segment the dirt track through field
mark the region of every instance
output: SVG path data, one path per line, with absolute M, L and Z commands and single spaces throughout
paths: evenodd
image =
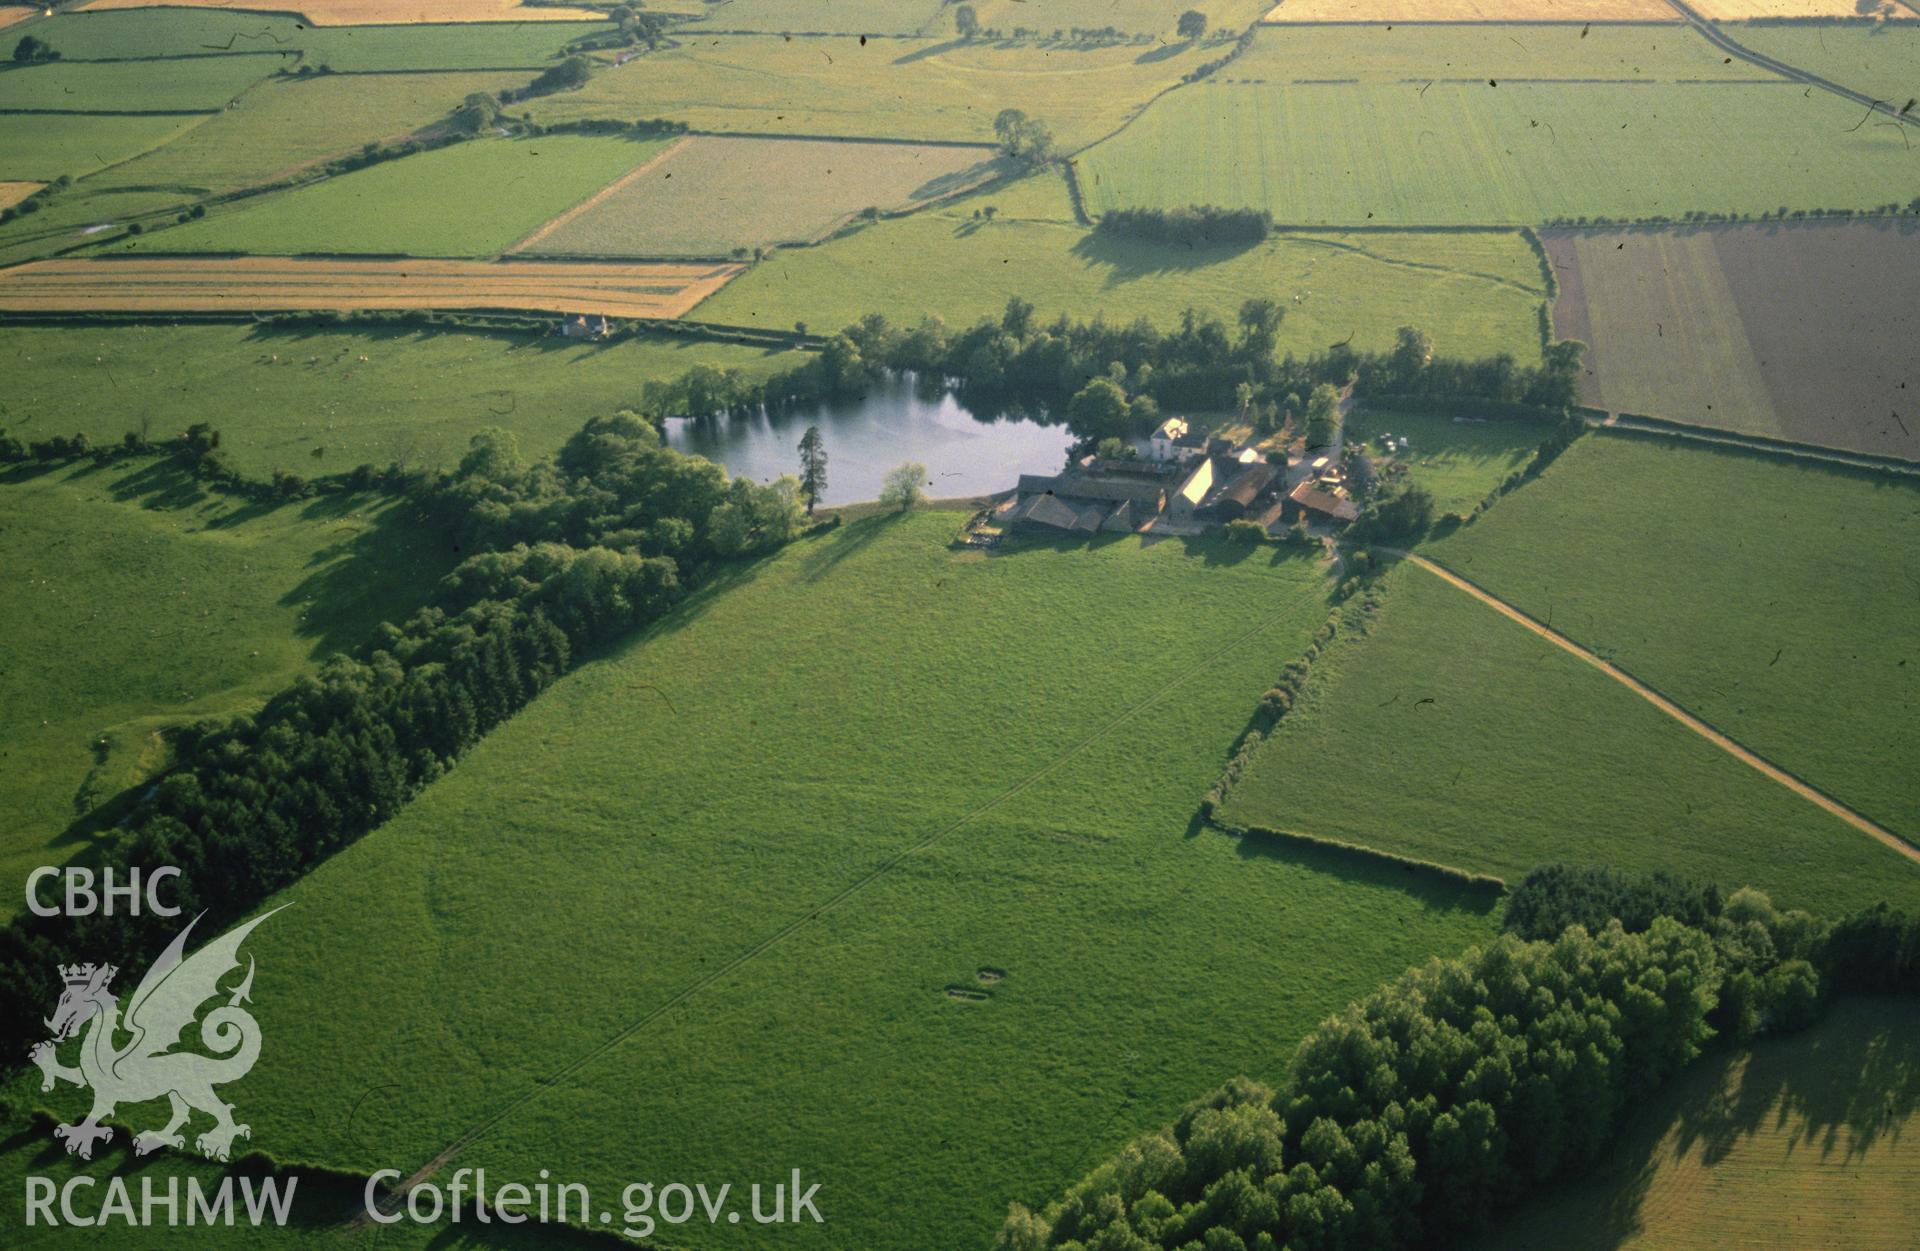
M 871 871 L 843 887 L 736 956 L 694 980 L 593 1047 L 542 1077 L 450 1142 L 437 1155 L 395 1187 L 379 1208 L 394 1212 L 411 1190 L 429 1179 L 457 1155 L 566 1078 L 632 1039 L 672 1010 L 764 954 L 837 907 L 894 872 L 899 866 L 1029 789 L 1205 671 L 1229 653 L 1285 620 L 1302 601 L 1324 590 L 1316 584 L 1286 602 L 1283 607 L 1179 673 L 1021 779 L 887 859 Z M 369 1211 L 360 1211 L 346 1223 L 350 1229 L 364 1228 L 375 1219 Z
M 1916 863 L 1920 863 L 1920 849 L 1762 757 L 1689 712 L 1622 669 L 1606 661 L 1470 581 L 1421 556 L 1398 551 L 1405 559 L 1475 598 L 1545 640 L 1585 662 L 1625 686 L 1669 716 L 1745 764 Z
M 542 225 L 506 250 L 507 256 L 528 250 L 583 214 L 589 211 L 654 169 L 684 148 L 691 141 L 689 137 L 682 137 L 662 149 L 652 157 L 577 204 Z

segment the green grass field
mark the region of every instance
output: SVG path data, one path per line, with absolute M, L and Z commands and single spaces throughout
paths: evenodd
M 1471 1245 L 1474 1251 L 1518 1251 L 1551 1247 L 1574 1251 L 1703 1251 L 1767 1246 L 1787 1234 L 1794 1246 L 1890 1251 L 1913 1244 L 1913 1179 L 1920 1174 L 1920 1136 L 1915 1135 L 1916 1089 L 1912 1074 L 1920 1064 L 1920 1010 L 1911 999 L 1849 999 L 1833 1004 L 1824 1021 L 1803 1033 L 1733 1052 L 1709 1055 L 1636 1113 L 1598 1174 L 1528 1205 Z
M 1733 29 L 1730 34 L 1746 47 L 1855 90 L 1891 102 L 1896 110 L 1920 93 L 1920 24 L 1901 21 L 1868 24 L 1826 23 L 1812 26 L 1744 24 Z
M 206 56 L 218 51 L 261 53 L 267 67 L 325 66 L 341 72 L 539 68 L 551 62 L 570 42 L 605 28 L 580 23 L 508 22 L 315 28 L 288 13 L 230 12 L 204 8 L 158 7 L 137 9 L 61 13 L 37 26 L 36 34 L 61 52 L 65 62 L 106 59 Z
M 1506 351 L 1522 361 L 1539 358 L 1538 309 L 1546 296 L 1538 258 L 1518 233 L 1280 235 L 1255 248 L 1192 249 L 1104 238 L 1073 224 L 1064 190 L 1057 181 L 1033 179 L 960 200 L 949 208 L 867 226 L 817 247 L 782 250 L 699 305 L 693 317 L 728 324 L 786 328 L 801 320 L 814 327 L 840 327 L 873 310 L 910 324 L 931 313 L 956 328 L 1001 311 L 1012 294 L 1033 302 L 1045 319 L 1060 314 L 1125 323 L 1143 315 L 1164 328 L 1174 328 L 1188 306 L 1231 322 L 1244 301 L 1256 295 L 1276 299 L 1288 309 L 1280 334 L 1282 350 L 1305 354 L 1348 339 L 1360 350 L 1390 348 L 1397 327 L 1413 320 L 1430 330 L 1441 352 L 1470 357 Z M 992 204 L 999 212 L 993 221 L 973 220 L 972 212 Z
M 165 221 L 168 209 L 176 213 L 193 202 L 192 194 L 182 190 L 107 190 L 91 193 L 83 186 L 55 194 L 40 211 L 0 226 L 0 264 L 44 255 L 58 249 L 80 246 L 96 236 L 115 233 L 114 226 L 160 214 Z
M 167 763 L 157 731 L 180 722 L 243 711 L 261 702 L 332 651 L 360 644 L 379 621 L 408 613 L 451 563 L 451 556 L 392 503 L 340 501 L 265 509 L 202 492 L 186 477 L 148 461 L 95 470 L 14 471 L 0 477 L 0 540 L 10 555 L 0 570 L 0 598 L 7 600 L 6 658 L 0 677 L 0 878 L 17 887 L 29 868 L 86 853 L 89 838 L 63 836 L 70 824 Z M 4 904 L 9 915 L 21 905 L 15 892 Z
M 1603 25 L 1472 22 L 1441 25 L 1265 25 L 1258 28 L 1252 47 L 1210 81 L 1277 85 L 1350 79 L 1371 83 L 1411 83 L 1416 89 L 1431 81 L 1470 79 L 1484 86 L 1487 79 L 1561 79 L 1666 82 L 1690 79 L 1756 79 L 1773 77 L 1749 62 L 1731 61 L 1686 25 Z
M 352 154 L 369 142 L 398 139 L 445 118 L 470 93 L 523 85 L 518 74 L 451 73 L 394 75 L 328 76 L 305 80 L 266 82 L 248 93 L 235 108 L 203 120 L 169 145 L 88 180 L 83 188 L 173 186 L 211 191 L 227 191 L 283 177 L 324 158 Z
M 1253 24 L 1272 7 L 1266 0 L 1050 0 L 1044 5 L 1030 4 L 1025 0 L 983 0 L 975 6 L 982 25 L 1009 33 L 1021 25 L 1049 34 L 1056 29 L 1101 29 L 1111 26 L 1129 34 L 1155 35 L 1173 43 L 1177 18 L 1187 10 L 1199 11 L 1208 18 L 1208 33 L 1227 31 L 1238 33 Z M 945 29 L 952 29 L 950 15 Z
M 1532 485 L 1508 497 L 1480 522 L 1432 546 L 1430 556 L 1627 670 L 1746 746 L 1906 837 L 1920 837 L 1920 737 L 1913 711 L 1920 703 L 1920 616 L 1913 611 L 1915 585 L 1920 582 L 1920 488 L 1742 453 L 1678 448 L 1656 441 L 1602 435 L 1579 443 Z
M 63 175 L 79 178 L 152 150 L 208 119 L 197 116 L 150 115 L 142 116 L 50 114 L 11 118 L 0 129 L 0 180 L 49 182 Z
M 822 1181 L 826 1223 L 785 1229 L 794 1246 L 984 1245 L 1014 1198 L 1035 1202 L 1226 1074 L 1275 1074 L 1306 1027 L 1409 962 L 1489 936 L 1485 899 L 1330 857 L 1271 854 L 1191 825 L 1195 805 L 1260 690 L 1325 616 L 1325 575 L 1317 564 L 1239 549 L 1126 539 L 983 556 L 950 551 L 955 513 L 872 517 L 800 543 L 555 686 L 387 827 L 325 864 L 290 895 L 297 905 L 255 934 L 263 1031 L 283 1041 L 251 1075 L 249 1117 L 260 1149 L 355 1168 L 411 1165 L 511 1098 L 535 1096 L 460 1156 L 503 1180 L 540 1169 L 612 1188 L 639 1175 L 762 1179 L 796 1166 Z M 531 1084 L 688 989 L 690 997 L 549 1089 Z M 702 1245 L 746 1246 L 753 1233 L 721 1226 Z M 927 1187 L 934 1174 L 965 1175 L 967 1186 Z M 787 939 L 739 961 L 789 924 Z
M 502 337 L 409 331 L 267 331 L 232 325 L 74 329 L 10 327 L 0 331 L 0 367 L 8 379 L 0 421 L 25 440 L 82 430 L 102 444 L 149 423 L 154 435 L 172 435 L 195 421 L 208 420 L 225 435 L 222 451 L 242 472 L 262 477 L 277 467 L 304 474 L 345 471 L 361 463 L 451 466 L 477 430 L 493 425 L 512 429 L 529 456 L 553 451 L 591 417 L 642 406 L 647 381 L 672 379 L 697 364 L 768 371 L 796 363 L 792 354 L 668 337 L 594 345 L 548 337 Z
M 1424 570 L 1396 569 L 1371 635 L 1346 639 L 1316 662 L 1306 695 L 1268 739 L 1229 795 L 1221 815 L 1230 822 L 1300 832 L 1518 880 L 1530 867 L 1553 861 L 1684 872 L 1722 883 L 1758 885 L 1781 903 L 1832 915 L 1884 899 L 1909 908 L 1920 902 L 1920 872 L 1896 854 L 1717 749 L 1625 688 Z M 1518 494 L 1502 502 L 1489 517 L 1518 504 Z
M 117 113 L 211 112 L 221 109 L 276 67 L 272 57 L 206 57 L 113 64 L 66 62 L 12 68 L 0 73 L 0 111 L 67 111 Z M 7 126 L 32 125 L 31 118 L 11 117 Z
M 659 149 L 661 142 L 571 135 L 521 140 L 477 140 L 381 164 L 207 215 L 206 219 L 150 235 L 130 250 L 149 252 L 195 252 L 389 254 L 448 257 L 486 257 L 505 250 L 548 219 L 582 201 Z
M 985 149 L 938 145 L 876 144 L 704 136 L 695 138 L 640 176 L 521 250 L 529 253 L 598 256 L 725 256 L 735 248 L 814 240 L 869 207 L 889 210 L 943 195 L 1005 173 L 1011 164 Z
M 1670 216 L 1696 211 L 1759 213 L 1781 207 L 1870 209 L 1920 193 L 1920 153 L 1904 143 L 1898 128 L 1854 127 L 1860 110 L 1831 93 L 1806 94 L 1798 84 L 1660 85 L 1481 82 L 1430 86 L 1374 83 L 1286 87 L 1204 84 L 1165 96 L 1116 137 L 1079 160 L 1088 211 L 1201 203 L 1267 209 L 1286 224 L 1526 224 L 1556 218 Z M 1774 160 L 1752 161 L 1750 139 L 1766 133 Z
M 1068 46 L 968 44 L 953 40 L 872 40 L 863 47 L 855 37 L 799 38 L 705 36 L 597 73 L 585 88 L 531 102 L 534 119 L 547 123 L 589 118 L 665 117 L 714 131 L 993 142 L 992 118 L 1003 108 L 1018 108 L 1048 123 L 1061 147 L 1075 150 L 1109 134 L 1190 69 L 1221 54 L 1214 48 L 1177 45 L 1163 51 L 1129 46 L 1078 48 Z
M 705 17 L 687 33 L 696 34 L 706 27 L 714 30 L 804 34 L 809 33 L 856 35 L 907 35 L 932 32 L 925 29 L 937 25 L 946 0 L 738 0 L 723 0 L 717 3 L 681 5 L 682 9 Z
M 1389 435 L 1408 439 L 1409 449 L 1390 453 L 1394 460 L 1407 466 L 1407 478 L 1433 494 L 1437 516 L 1452 512 L 1464 517 L 1510 474 L 1524 467 L 1551 430 L 1546 426 L 1495 418 L 1478 421 L 1414 412 L 1359 409 L 1345 423 L 1347 443 Z M 1388 455 L 1376 441 L 1367 448 L 1375 463 L 1386 464 Z

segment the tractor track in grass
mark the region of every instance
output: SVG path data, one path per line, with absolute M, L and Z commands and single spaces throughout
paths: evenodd
M 511 256 L 527 250 L 641 178 L 684 149 L 691 141 L 690 137 L 683 136 L 659 150 L 651 157 L 563 212 L 547 221 L 506 249 L 503 255 Z
M 1232 651 L 1286 620 L 1302 603 L 1322 591 L 1318 582 L 1286 600 L 1283 608 L 1267 616 L 1100 725 L 1034 771 L 909 846 L 889 856 L 875 868 L 826 897 L 731 959 L 691 982 L 564 1065 L 543 1076 L 456 1138 L 396 1187 L 376 1207 L 383 1215 L 397 1211 L 410 1191 L 427 1180 L 468 1147 L 550 1089 L 633 1038 L 662 1017 L 772 949 L 819 918 L 892 873 L 899 866 L 1041 782 L 1114 731 L 1158 703 Z M 374 1220 L 372 1210 L 362 1210 L 346 1223 L 350 1229 L 364 1228 Z
M 1597 669 L 1728 754 L 1915 863 L 1920 865 L 1920 849 L 1773 762 L 1769 761 L 1624 670 L 1597 655 L 1471 581 L 1426 558 L 1409 552 L 1383 549 L 1402 558 L 1478 600 L 1536 635 Z

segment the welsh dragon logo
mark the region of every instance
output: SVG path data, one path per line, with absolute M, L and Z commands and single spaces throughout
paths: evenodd
M 236 928 L 185 957 L 186 942 L 199 918 L 189 923 L 147 971 L 121 1015 L 117 996 L 108 988 L 118 968 L 108 965 L 59 966 L 66 987 L 47 1026 L 53 1037 L 32 1047 L 28 1057 L 43 1071 L 43 1092 L 62 1080 L 93 1089 L 92 1109 L 79 1123 L 55 1126 L 54 1133 L 70 1154 L 90 1160 L 95 1146 L 112 1138 L 113 1128 L 100 1123 L 124 1103 L 143 1103 L 166 1096 L 172 1109 L 165 1127 L 137 1134 L 133 1142 L 135 1153 L 143 1156 L 161 1147 L 184 1148 L 182 1130 L 196 1110 L 214 1118 L 215 1124 L 197 1137 L 194 1145 L 208 1158 L 226 1162 L 236 1137 L 250 1137 L 250 1127 L 233 1121 L 233 1109 L 213 1089 L 247 1075 L 259 1056 L 261 1033 L 256 1019 L 240 1005 L 249 1001 L 254 972 L 251 956 L 244 979 L 200 1022 L 200 1040 L 213 1056 L 173 1050 L 204 1005 L 221 995 L 218 982 L 239 965 L 239 945 L 271 911 Z M 57 1049 L 92 1023 L 80 1045 L 77 1068 L 60 1064 Z

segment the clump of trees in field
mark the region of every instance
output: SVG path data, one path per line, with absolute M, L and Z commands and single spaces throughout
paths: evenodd
M 994 122 L 994 130 L 1004 152 L 1010 157 L 1037 165 L 1046 162 L 1052 155 L 1053 136 L 1049 128 L 1041 121 L 1031 118 L 1022 110 L 1010 108 L 998 112 Z
M 35 64 L 56 61 L 61 58 L 61 53 L 43 40 L 31 35 L 25 35 L 16 44 L 12 54 L 12 61 L 17 64 Z
M 1214 206 L 1191 205 L 1183 208 L 1163 209 L 1140 208 L 1111 210 L 1101 216 L 1094 229 L 1099 234 L 1190 246 L 1249 245 L 1263 241 L 1272 231 L 1272 215 L 1268 210 L 1222 208 Z
M 804 522 L 794 478 L 761 485 L 667 448 L 652 425 L 628 413 L 589 422 L 551 458 L 526 463 L 505 431 L 483 432 L 451 473 L 390 471 L 383 480 L 409 497 L 421 525 L 437 528 L 469 556 L 437 586 L 428 604 L 406 622 L 384 625 L 357 655 L 337 655 L 252 715 L 196 725 L 175 734 L 173 768 L 135 812 L 120 850 L 127 863 L 180 865 L 183 908 L 230 920 L 389 817 L 487 733 L 567 671 L 576 658 L 667 612 L 717 564 L 768 550 L 790 539 Z M 0 930 L 0 1002 L 6 1046 L 24 1046 L 58 991 L 54 970 L 61 959 L 130 960 L 157 949 L 172 922 L 122 913 L 54 923 L 28 915 Z M 196 471 L 219 475 L 218 434 L 201 425 L 173 453 Z
M 1001 1251 L 1202 1248 L 1206 1251 L 1357 1250 L 1453 1244 L 1532 1189 L 1578 1174 L 1601 1157 L 1625 1111 L 1657 1090 L 1715 1038 L 1789 1032 L 1813 1023 L 1825 993 L 1920 991 L 1920 919 L 1880 906 L 1828 926 L 1803 912 L 1777 910 L 1764 894 L 1748 888 L 1722 900 L 1716 890 L 1676 880 L 1557 868 L 1532 874 L 1514 893 L 1519 930 L 1460 957 L 1429 961 L 1324 1024 L 1302 1042 L 1277 1090 L 1240 1078 L 1189 1106 L 1172 1126 L 1125 1148 L 1040 1213 L 1015 1204 L 995 1246 Z M 1546 929 L 1561 916 L 1577 919 L 1564 929 Z

